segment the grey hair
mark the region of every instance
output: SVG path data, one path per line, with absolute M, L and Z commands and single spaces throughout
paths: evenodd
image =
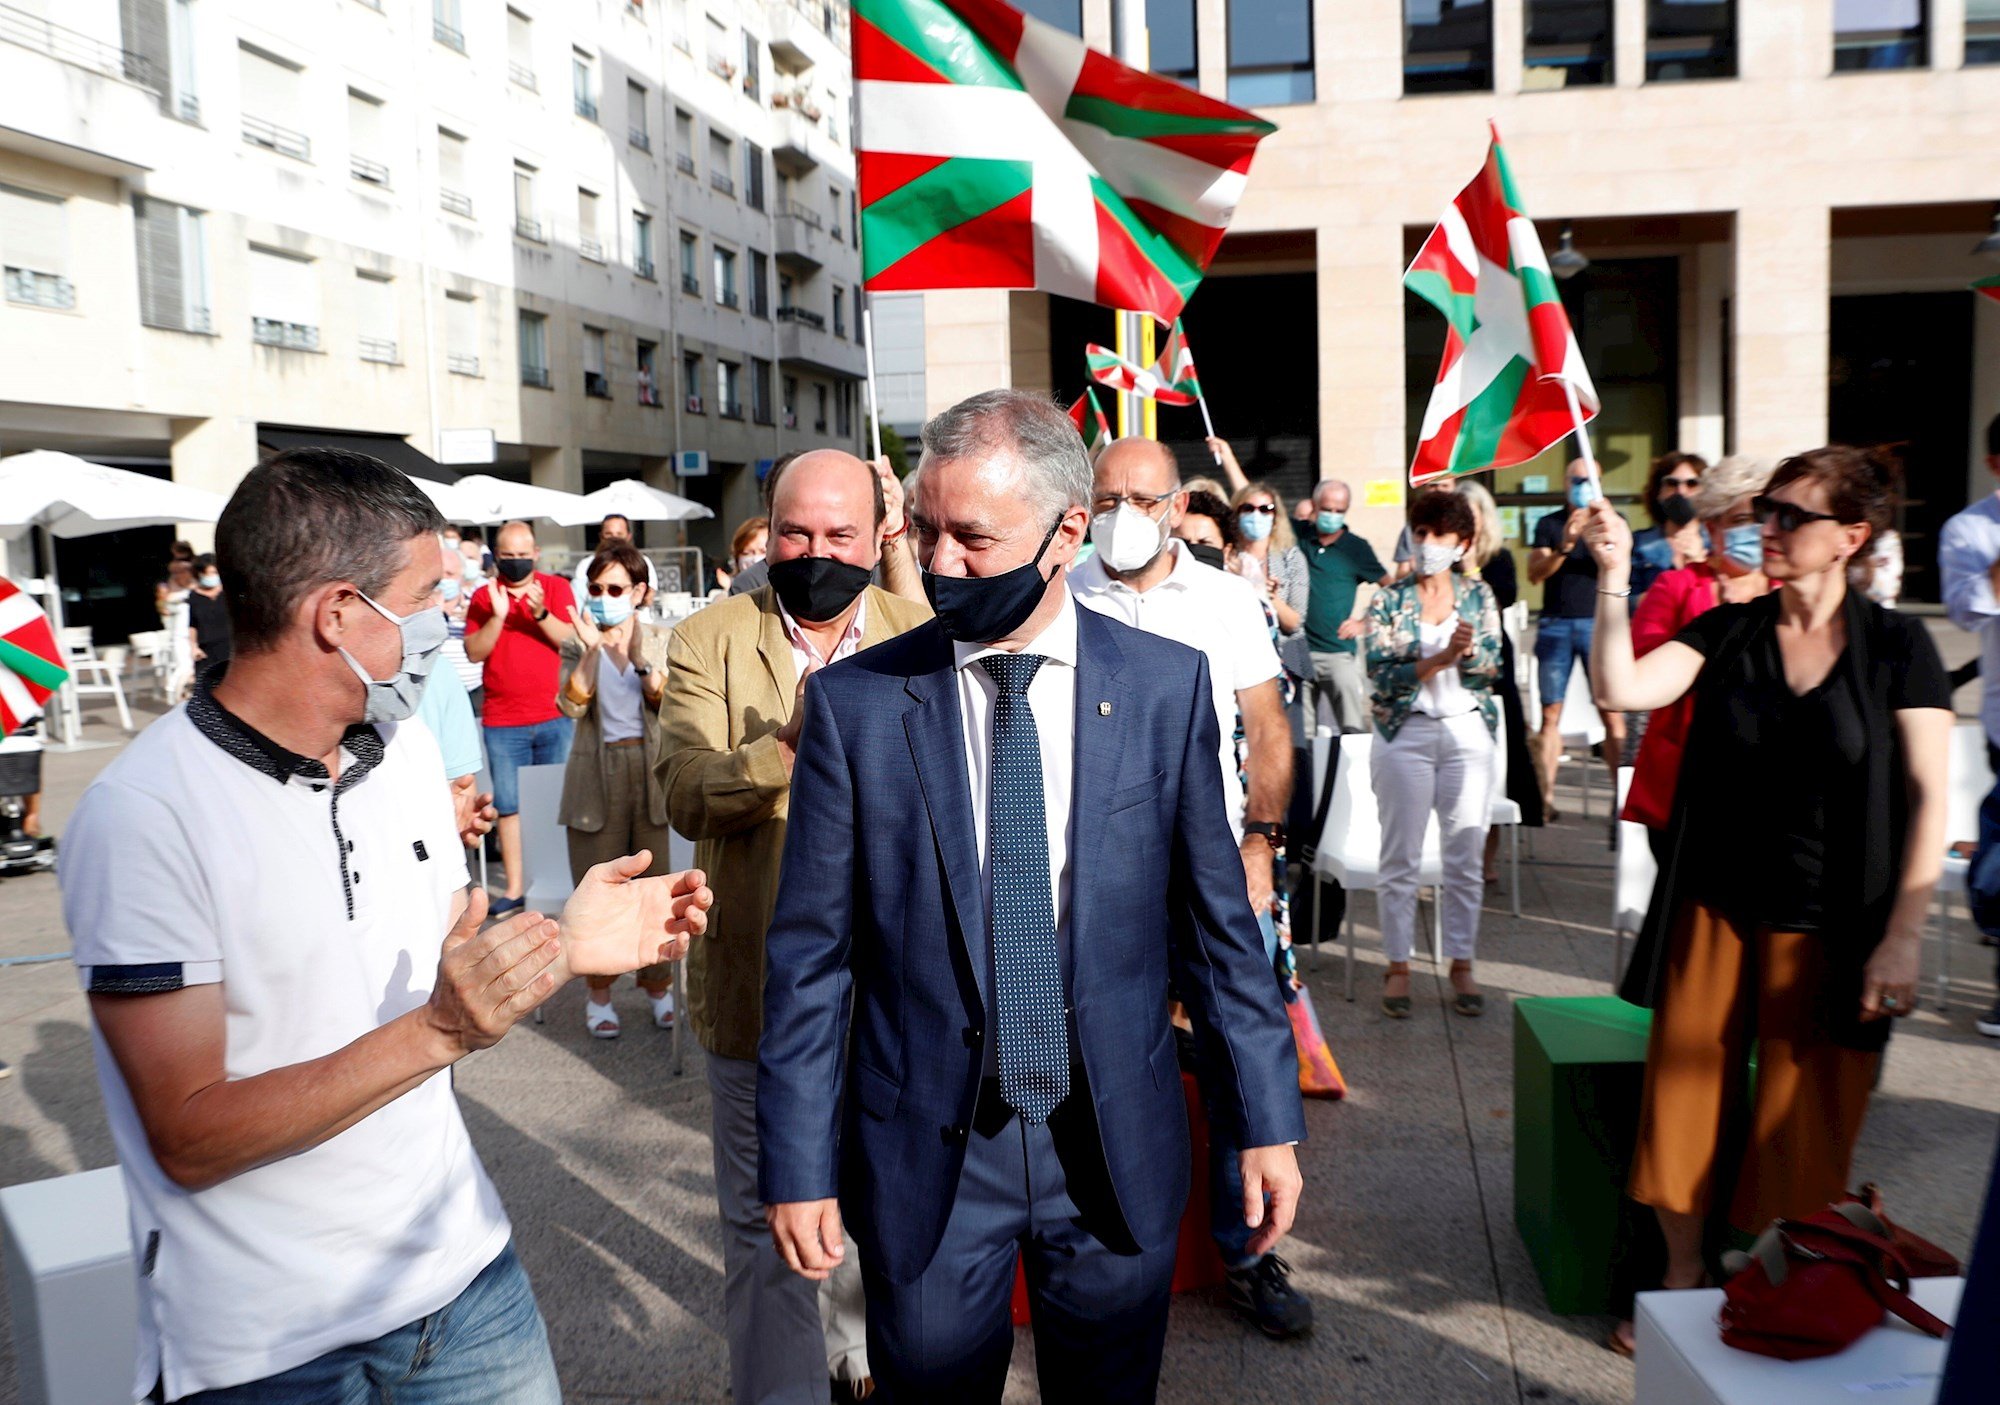
M 1343 480 L 1329 477 L 1319 480 L 1315 485 L 1310 496 L 1312 501 L 1316 504 L 1320 493 L 1329 488 L 1338 487 L 1348 494 L 1351 506 L 1352 492 L 1348 484 Z
M 404 473 L 364 453 L 312 445 L 284 451 L 253 467 L 232 494 L 216 525 L 216 554 L 236 651 L 243 655 L 275 646 L 290 628 L 295 607 L 305 594 L 332 581 L 347 581 L 371 597 L 381 594 L 408 563 L 407 550 L 412 537 L 437 534 L 446 525 L 440 512 Z
M 1741 498 L 1758 493 L 1766 487 L 1776 471 L 1776 461 L 1755 456 L 1738 454 L 1725 457 L 1701 475 L 1693 503 L 1698 519 L 1707 520 L 1719 517 Z
M 1021 460 L 1025 492 L 1044 521 L 1055 522 L 1072 508 L 1089 506 L 1093 481 L 1092 466 L 1081 437 L 1067 413 L 1046 397 L 1014 389 L 993 389 L 965 399 L 926 422 L 921 435 L 923 451 L 917 477 L 932 463 L 970 458 L 1001 449 L 1011 449 Z

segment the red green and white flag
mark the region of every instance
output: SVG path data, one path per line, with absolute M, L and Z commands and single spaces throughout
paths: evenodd
M 42 712 L 43 705 L 68 677 L 50 623 L 35 601 L 11 582 L 0 577 L 0 737 L 5 737 Z
M 853 59 L 860 118 L 857 137 L 865 287 L 877 291 L 959 288 L 1033 288 L 1174 321 L 1206 270 L 1241 197 L 1257 143 L 1276 128 L 1258 117 L 1085 47 L 1081 40 L 998 0 L 853 0 Z
M 1512 466 L 1531 460 L 1577 428 L 1570 406 L 1571 389 L 1584 422 L 1601 408 L 1531 220 L 1525 215 L 1495 128 L 1484 166 L 1449 207 L 1405 274 L 1404 286 L 1441 311 L 1448 323 L 1444 357 L 1423 422 L 1410 478 L 1413 484 Z
M 2000 274 L 1975 281 L 1970 285 L 1971 289 L 1990 299 L 2000 302 Z
M 1092 379 L 1116 391 L 1136 394 L 1174 405 L 1192 405 L 1200 399 L 1201 390 L 1183 329 L 1177 319 L 1152 367 L 1141 367 L 1118 356 L 1114 351 L 1094 343 L 1086 346 L 1086 364 Z
M 1110 426 L 1093 390 L 1087 387 L 1085 391 L 1069 409 L 1068 415 L 1080 434 L 1087 450 L 1094 451 L 1111 438 Z

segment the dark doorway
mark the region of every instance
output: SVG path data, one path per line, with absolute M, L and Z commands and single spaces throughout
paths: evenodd
M 89 626 L 99 648 L 125 644 L 130 635 L 162 629 L 162 621 L 155 603 L 155 587 L 164 580 L 174 532 L 168 527 L 145 527 L 55 541 L 57 568 L 63 596 L 63 613 L 65 626 Z
M 1903 499 L 1897 515 L 1905 565 L 1902 599 L 1929 603 L 1940 599 L 1936 560 L 1938 538 L 1944 521 L 1967 505 L 1973 300 L 1961 292 L 1839 296 L 1831 299 L 1828 428 L 1831 442 L 1881 448 L 1897 457 L 1903 472 Z

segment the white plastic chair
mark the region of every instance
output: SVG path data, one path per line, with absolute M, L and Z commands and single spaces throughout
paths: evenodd
M 165 628 L 131 634 L 127 641 L 135 693 L 140 679 L 146 679 L 149 687 L 164 694 L 171 656 L 171 642 L 169 632 Z
M 1505 827 L 1509 832 L 1509 890 L 1512 916 L 1521 916 L 1519 877 L 1520 833 L 1523 817 L 1521 806 L 1507 795 L 1508 767 L 1507 737 L 1504 720 L 1495 738 L 1494 772 L 1489 810 L 1489 828 Z
M 90 626 L 75 626 L 62 629 L 61 641 L 70 678 L 68 685 L 76 698 L 107 695 L 113 697 L 123 730 L 129 733 L 135 730 L 116 666 L 97 655 Z M 85 678 L 96 678 L 96 682 L 87 682 Z
M 1616 988 L 1621 972 L 1623 942 L 1627 933 L 1635 937 L 1642 929 L 1657 877 L 1657 865 L 1651 851 L 1647 828 L 1641 823 L 1620 819 L 1617 830 L 1612 929 L 1612 985 Z M 1616 799 L 1621 815 L 1633 780 L 1634 770 L 1627 768 L 1619 772 Z
M 1988 758 L 1983 724 L 1963 721 L 1954 726 L 1949 744 L 1946 795 L 1946 845 L 1979 837 L 1979 811 L 1995 780 Z M 1952 854 L 1948 847 L 1935 893 L 1939 915 L 1940 965 L 1937 980 L 1938 1008 L 1943 1009 L 1948 1001 L 1952 920 L 1950 903 L 1953 896 L 1966 897 L 1970 860 Z
M 1336 879 L 1348 893 L 1379 890 L 1382 835 L 1376 798 L 1372 786 L 1372 732 L 1342 736 L 1334 788 L 1313 864 L 1315 887 L 1314 953 L 1317 957 L 1318 914 L 1324 911 L 1324 882 Z M 1436 891 L 1442 881 L 1441 842 L 1434 812 L 1427 827 L 1419 868 L 1419 888 L 1432 888 L 1432 957 L 1435 965 L 1442 957 L 1441 908 Z M 1346 910 L 1346 940 L 1345 999 L 1354 1000 L 1355 928 L 1354 908 L 1351 900 Z
M 1582 812 L 1585 819 L 1590 817 L 1591 776 L 1596 764 L 1589 750 L 1606 739 L 1606 731 L 1592 695 L 1586 668 L 1572 667 L 1561 711 L 1558 716 L 1558 734 L 1565 753 L 1574 748 L 1581 751 L 1582 767 Z

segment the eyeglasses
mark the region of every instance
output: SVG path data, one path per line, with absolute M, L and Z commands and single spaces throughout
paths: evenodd
M 1698 487 L 1700 481 L 1698 477 L 1668 477 L 1661 480 L 1662 486 L 1679 489 L 1693 489 Z
M 1127 494 L 1122 497 L 1105 495 L 1094 498 L 1092 510 L 1094 514 L 1101 515 L 1115 511 L 1122 503 L 1149 515 L 1161 504 L 1167 502 L 1182 490 L 1177 486 L 1165 493 L 1156 495 L 1136 494 Z
M 1841 520 L 1838 516 L 1805 509 L 1795 504 L 1760 494 L 1752 502 L 1753 512 L 1761 522 L 1774 522 L 1780 532 L 1788 534 L 1795 532 L 1805 525 L 1817 522 L 1837 522 Z
M 1238 507 L 1239 513 L 1247 513 L 1265 516 L 1274 516 L 1276 512 L 1275 506 L 1269 503 L 1259 504 L 1244 503 Z
M 588 586 L 588 594 L 593 597 L 600 597 L 607 594 L 613 598 L 622 597 L 630 587 L 624 585 L 612 584 L 608 585 L 592 581 Z

